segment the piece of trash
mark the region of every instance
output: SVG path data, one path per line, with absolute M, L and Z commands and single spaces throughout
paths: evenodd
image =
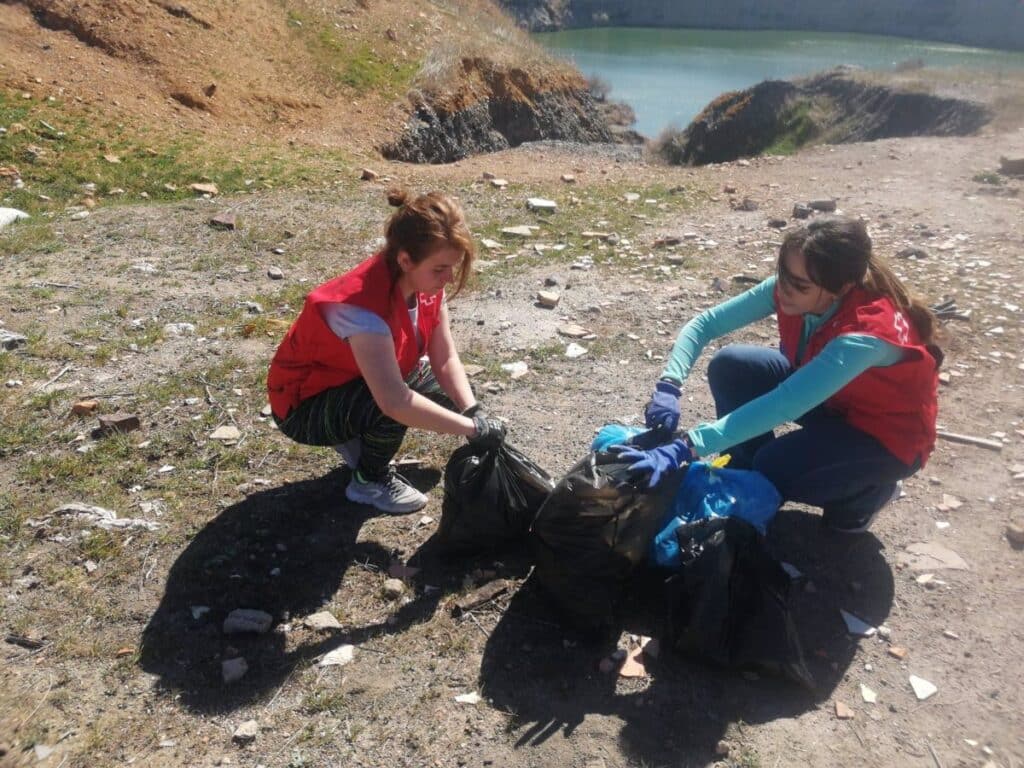
M 802 577 L 803 574 L 800 570 L 790 563 L 786 562 L 781 562 L 780 564 L 783 569 L 789 576 L 791 580 L 796 580 Z
M 909 681 L 918 700 L 923 701 L 929 698 L 937 692 L 938 688 L 934 684 L 929 681 L 914 675 L 910 675 Z
M 458 695 L 454 698 L 457 703 L 474 705 L 477 704 L 482 700 L 479 694 L 475 692 Z
M 354 645 L 346 644 L 339 647 L 327 653 L 319 662 L 319 666 L 342 666 L 346 665 L 352 661 L 354 656 Z
M 943 636 L 949 639 L 959 640 L 960 636 L 955 632 L 947 629 L 942 632 Z
M 156 523 L 136 518 L 119 518 L 115 512 L 101 507 L 89 505 L 77 502 L 71 502 L 62 505 L 52 511 L 50 515 L 73 515 L 75 519 L 106 530 L 111 530 L 133 528 L 141 528 L 152 531 L 157 530 L 160 526 Z
M 877 693 L 865 684 L 860 684 L 860 692 L 863 700 L 868 703 L 877 703 Z
M 501 369 L 509 374 L 512 379 L 518 379 L 527 374 L 529 370 L 528 364 L 523 361 L 517 361 L 517 362 L 502 364 Z
M 951 524 L 947 521 L 935 521 L 936 528 L 940 530 L 944 530 L 950 527 Z
M 875 635 L 877 631 L 875 627 L 865 622 L 861 619 L 842 609 L 839 610 L 846 624 L 848 633 L 855 636 L 868 637 Z

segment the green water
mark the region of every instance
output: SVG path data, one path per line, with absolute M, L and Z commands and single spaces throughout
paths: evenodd
M 819 72 L 842 64 L 885 70 L 911 60 L 921 59 L 927 67 L 975 69 L 990 71 L 1024 71 L 1024 53 L 997 51 L 891 37 L 803 32 L 620 28 L 597 28 L 538 34 L 534 37 L 549 50 L 573 61 L 585 75 L 597 74 L 612 86 L 611 97 L 629 103 L 637 114 L 636 130 L 652 138 L 668 126 L 685 127 L 707 103 L 724 92 L 746 88 L 766 79 L 784 79 Z

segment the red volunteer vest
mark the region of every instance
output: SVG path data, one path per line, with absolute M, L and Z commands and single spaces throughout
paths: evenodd
M 352 270 L 315 288 L 307 297 L 302 311 L 281 342 L 270 365 L 267 382 L 270 405 L 277 418 L 284 419 L 301 402 L 323 391 L 362 377 L 349 344 L 336 336 L 323 319 L 319 306 L 326 303 L 345 303 L 368 310 L 382 318 L 391 330 L 397 360 L 402 376 L 407 377 L 417 365 L 420 354 L 407 305 L 400 291 L 392 281 L 387 264 L 380 253 L 362 262 Z M 425 350 L 440 319 L 442 296 L 440 292 L 433 295 L 418 294 L 418 326 Z
M 875 437 L 895 456 L 909 466 L 919 459 L 922 467 L 933 450 L 936 437 L 938 362 L 921 342 L 918 333 L 904 313 L 897 310 L 888 298 L 875 296 L 860 288 L 853 288 L 844 298 L 835 315 L 811 335 L 799 365 L 808 363 L 834 338 L 847 334 L 862 334 L 879 338 L 904 350 L 904 361 L 888 367 L 873 367 L 863 372 L 826 401 L 826 406 L 841 414 L 850 425 Z M 786 316 L 779 309 L 777 288 L 775 301 L 780 337 L 780 349 L 792 365 L 797 366 L 796 356 L 802 332 L 803 316 Z

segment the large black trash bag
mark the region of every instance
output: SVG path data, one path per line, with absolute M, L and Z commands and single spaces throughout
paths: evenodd
M 668 609 L 666 639 L 669 646 L 680 653 L 734 668 L 755 669 L 786 677 L 809 689 L 814 687 L 813 679 L 806 666 L 798 634 L 788 607 L 790 577 L 767 550 L 764 539 L 752 525 L 738 517 L 706 519 L 683 525 L 676 531 L 683 557 L 682 569 L 667 580 Z
M 508 443 L 492 449 L 479 448 L 467 443 L 454 452 L 446 465 L 442 517 L 436 539 L 440 552 L 463 554 L 499 550 L 524 541 L 537 511 L 554 487 L 554 481 L 546 472 Z
M 538 513 L 532 529 L 534 534 L 535 574 L 539 584 L 559 603 L 571 620 L 583 629 L 600 631 L 614 622 L 617 604 L 627 580 L 648 557 L 653 539 L 664 523 L 664 518 L 686 472 L 678 471 L 668 474 L 655 489 L 648 489 L 644 477 L 638 483 L 626 464 L 614 453 L 598 452 L 587 455 L 563 477 Z

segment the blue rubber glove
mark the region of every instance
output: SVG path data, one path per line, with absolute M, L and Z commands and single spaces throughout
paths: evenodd
M 628 469 L 632 472 L 642 475 L 649 472 L 648 488 L 654 488 L 664 476 L 678 469 L 683 462 L 693 457 L 691 447 L 685 438 L 678 438 L 670 443 L 650 450 L 639 450 L 631 446 L 612 446 L 609 450 L 618 454 L 619 459 L 633 462 Z
M 671 382 L 663 379 L 657 382 L 654 392 L 644 410 L 645 425 L 650 429 L 659 429 L 671 434 L 678 428 L 680 417 L 679 399 L 681 395 L 680 388 Z

